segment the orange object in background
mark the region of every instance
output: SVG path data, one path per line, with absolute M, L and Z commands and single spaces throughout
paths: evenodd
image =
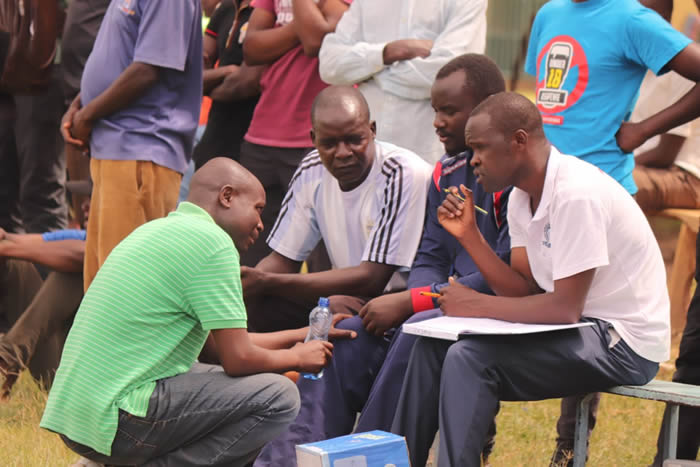
M 285 376 L 295 383 L 297 383 L 298 380 L 300 375 L 299 372 L 293 371 L 289 371 L 282 374 Z
M 210 109 L 212 104 L 212 99 L 207 96 L 203 96 L 200 111 L 199 126 L 206 125 L 208 121 L 208 117 Z

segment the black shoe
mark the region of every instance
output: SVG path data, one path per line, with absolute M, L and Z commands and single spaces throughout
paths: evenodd
M 557 443 L 555 450 L 550 461 L 550 467 L 573 467 L 573 463 L 574 453 L 573 447 L 567 443 Z

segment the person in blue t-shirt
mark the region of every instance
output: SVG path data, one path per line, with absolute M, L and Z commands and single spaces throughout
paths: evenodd
M 635 0 L 553 0 L 544 5 L 536 15 L 531 33 L 524 71 L 536 76 L 536 103 L 543 117 L 546 136 L 563 153 L 574 155 L 596 165 L 616 179 L 633 195 L 636 191 L 632 173 L 634 165 L 632 151 L 650 137 L 667 131 L 700 115 L 700 88 L 696 87 L 677 102 L 671 103 L 667 109 L 641 122 L 625 124 L 635 103 L 639 87 L 648 68 L 658 75 L 671 69 L 696 83 L 700 78 L 700 46 L 674 29 L 655 12 L 641 5 Z
M 506 219 L 506 207 L 510 188 L 495 194 L 486 192 L 477 182 L 469 163 L 472 153 L 466 146 L 464 130 L 468 116 L 472 109 L 488 96 L 505 90 L 505 82 L 496 64 L 485 55 L 467 54 L 455 58 L 441 68 L 431 89 L 431 101 L 436 113 L 434 125 L 447 154 L 436 164 L 428 193 L 425 221 L 421 241 L 408 278 L 408 290 L 371 299 L 342 296 L 331 297 L 331 307 L 334 313 L 348 312 L 357 315 L 339 322 L 338 328 L 357 331 L 357 339 L 335 343 L 334 357 L 320 380 L 299 379 L 298 386 L 302 400 L 301 409 L 297 418 L 285 433 L 265 447 L 256 461 L 255 467 L 289 465 L 295 454 L 295 444 L 317 441 L 350 433 L 355 425 L 357 413 L 361 412 L 355 431 L 390 430 L 408 361 L 416 336 L 401 333 L 397 328 L 406 320 L 414 322 L 440 316 L 441 312 L 433 298 L 419 294 L 423 292 L 436 292 L 446 285 L 449 276 L 454 276 L 461 283 L 485 293 L 492 293 L 470 256 L 437 221 L 437 210 L 446 196 L 445 189 L 463 184 L 473 190 L 475 202 L 489 213 L 477 218 L 478 227 L 489 244 L 506 262 L 509 258 L 510 244 Z M 492 447 L 493 437 L 486 444 L 482 455 L 485 461 Z

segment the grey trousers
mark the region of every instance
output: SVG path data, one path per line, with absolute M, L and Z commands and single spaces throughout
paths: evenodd
M 76 443 L 62 435 L 62 439 L 68 447 L 80 455 L 101 463 L 122 465 L 169 466 L 244 466 L 251 463 L 263 446 L 282 432 L 295 418 L 299 409 L 299 394 L 293 382 L 284 376 L 266 373 L 243 377 L 228 377 L 220 366 L 195 363 L 189 372 L 159 381 L 149 401 L 148 411 L 145 417 L 137 417 L 120 410 L 117 433 L 112 445 L 112 455 L 108 456 L 95 452 L 92 448 Z
M 598 391 L 618 384 L 644 384 L 653 378 L 658 369 L 658 364 L 637 356 L 622 339 L 609 349 L 610 337 L 607 323 L 594 319 L 595 326 L 555 332 L 514 336 L 471 336 L 456 342 L 420 337 L 414 346 L 391 431 L 406 437 L 412 466 L 424 466 L 436 432 L 440 428 L 439 466 L 479 467 L 481 450 L 488 435 L 489 426 L 496 413 L 499 400 L 514 401 L 542 400 Z
M 53 67 L 49 89 L 41 94 L 32 96 L 14 96 L 14 103 L 6 95 L 0 96 L 0 227 L 12 232 L 41 233 L 66 227 L 68 211 L 65 195 L 66 166 L 60 127 L 60 123 L 64 110 L 60 66 Z

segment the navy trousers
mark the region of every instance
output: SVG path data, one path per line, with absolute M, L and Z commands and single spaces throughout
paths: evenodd
M 440 430 L 438 466 L 479 467 L 482 448 L 488 436 L 489 427 L 497 411 L 499 400 L 525 401 L 555 398 L 598 391 L 618 384 L 645 384 L 656 375 L 658 364 L 637 356 L 622 339 L 610 348 L 609 324 L 595 319 L 594 326 L 555 332 L 514 336 L 471 336 L 456 342 L 420 337 L 414 345 L 392 428 L 392 432 L 406 436 L 412 466 L 424 466 L 436 432 Z

